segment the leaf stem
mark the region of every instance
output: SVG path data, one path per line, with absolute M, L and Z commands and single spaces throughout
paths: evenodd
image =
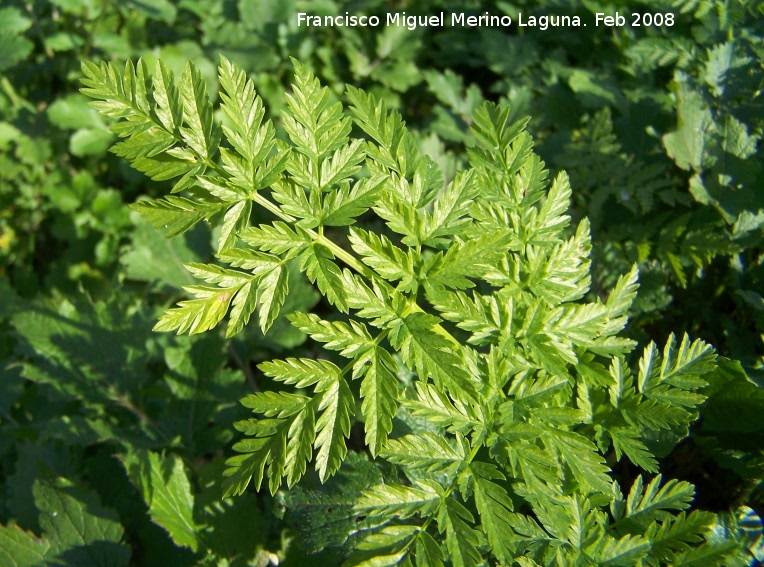
M 327 248 L 338 258 L 357 272 L 369 279 L 373 278 L 374 272 L 350 253 L 325 236 L 322 231 L 319 233 L 309 228 L 306 232 L 310 235 L 313 240 L 321 244 Z M 294 224 L 297 219 L 290 215 L 285 213 L 275 204 L 258 192 L 253 192 L 252 196 L 252 200 L 285 222 Z
M 251 197 L 253 201 L 261 206 L 282 220 L 288 223 L 295 223 L 297 219 L 288 214 L 283 212 L 277 205 L 273 203 L 260 193 L 256 191 L 252 191 Z

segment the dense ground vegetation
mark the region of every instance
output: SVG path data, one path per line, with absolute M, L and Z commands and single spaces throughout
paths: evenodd
M 760 514 L 764 513 L 764 196 L 761 139 L 764 129 L 764 3 L 757 1 L 616 2 L 132 1 L 63 0 L 32 2 L 8 1 L 0 9 L 0 472 L 0 565 L 251 564 L 360 564 L 374 556 L 420 565 L 533 564 L 749 565 L 764 559 Z M 595 13 L 673 13 L 672 27 L 445 29 L 298 28 L 295 15 L 461 11 L 525 16 L 564 13 L 592 22 Z

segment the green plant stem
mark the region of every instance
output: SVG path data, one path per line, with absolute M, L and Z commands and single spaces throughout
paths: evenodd
M 321 244 L 330 250 L 336 257 L 340 259 L 347 265 L 366 278 L 371 279 L 374 272 L 362 263 L 350 253 L 322 234 L 310 229 L 306 230 L 313 240 Z M 282 220 L 288 223 L 295 223 L 297 219 L 283 212 L 280 208 L 258 192 L 253 192 L 252 200 Z

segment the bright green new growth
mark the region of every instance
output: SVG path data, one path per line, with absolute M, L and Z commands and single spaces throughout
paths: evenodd
M 734 543 L 709 537 L 714 515 L 689 509 L 694 490 L 687 482 L 637 479 L 626 500 L 610 475 L 612 464 L 623 457 L 647 472 L 658 473 L 657 458 L 685 435 L 705 397 L 699 393 L 716 364 L 713 349 L 702 341 L 670 337 L 662 352 L 650 343 L 633 371 L 624 358 L 636 345 L 620 336 L 637 289 L 637 269 L 621 277 L 605 300 L 585 301 L 590 287 L 590 233 L 586 218 L 569 232 L 570 187 L 565 173 L 550 182 L 522 121 L 510 124 L 508 108 L 485 103 L 472 116 L 474 143 L 468 150 L 471 167 L 446 182 L 436 164 L 421 152 L 398 113 L 362 90 L 347 87 L 352 120 L 306 68 L 295 62 L 295 82 L 282 120 L 289 142 L 278 140 L 250 79 L 223 57 L 220 70 L 222 126 L 216 123 L 202 77 L 191 63 L 178 83 L 160 61 L 152 77 L 142 60 L 121 72 L 110 64 L 83 63 L 85 92 L 103 114 L 119 120 L 113 129 L 122 139 L 112 150 L 154 179 L 176 181 L 171 195 L 133 205 L 144 218 L 174 237 L 203 219 L 221 224 L 216 256 L 223 265 L 191 264 L 186 267 L 205 283 L 185 288 L 192 297 L 164 313 L 155 330 L 197 333 L 212 329 L 228 316 L 227 337 L 240 332 L 256 311 L 260 329 L 267 334 L 288 296 L 288 266 L 295 263 L 342 316 L 334 321 L 303 313 L 289 314 L 291 323 L 334 354 L 322 359 L 293 358 L 262 363 L 262 373 L 292 388 L 248 395 L 241 401 L 255 416 L 234 426 L 247 437 L 235 444 L 225 475 L 226 495 L 243 493 L 252 480 L 258 490 L 266 477 L 271 492 L 298 482 L 313 459 L 322 482 L 341 467 L 353 419 L 362 420 L 370 454 L 401 471 L 398 480 L 370 487 L 354 508 L 369 529 L 346 565 L 614 565 L 716 565 L 735 550 Z M 373 213 L 390 229 L 380 233 L 350 225 Z M 272 223 L 249 226 L 253 206 L 263 207 L 276 218 Z M 418 428 L 391 440 L 395 415 Z M 352 137 L 354 123 L 365 136 Z

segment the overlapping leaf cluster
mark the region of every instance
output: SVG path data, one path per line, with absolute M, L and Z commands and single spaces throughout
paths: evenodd
M 346 565 L 607 565 L 712 565 L 737 551 L 734 543 L 709 535 L 714 515 L 689 509 L 694 491 L 688 483 L 655 478 L 645 486 L 640 476 L 625 499 L 610 473 L 613 464 L 623 458 L 649 473 L 658 473 L 656 454 L 685 436 L 705 396 L 699 393 L 716 370 L 714 350 L 702 341 L 670 337 L 662 350 L 650 343 L 632 370 L 626 358 L 636 345 L 620 336 L 637 289 L 636 268 L 620 278 L 605 300 L 583 301 L 590 289 L 590 233 L 587 219 L 570 228 L 570 185 L 564 172 L 551 181 L 522 120 L 511 123 L 509 108 L 486 103 L 473 112 L 469 167 L 446 180 L 434 161 L 421 153 L 399 114 L 368 93 L 348 87 L 351 119 L 308 69 L 295 62 L 295 80 L 282 121 L 289 140 L 278 140 L 249 79 L 223 57 L 220 66 L 222 128 L 216 121 L 201 75 L 190 62 L 178 84 L 160 61 L 152 75 L 142 61 L 121 71 L 111 64 L 83 64 L 85 92 L 105 115 L 119 119 L 113 130 L 123 139 L 113 150 L 154 179 L 174 180 L 173 194 L 134 205 L 143 217 L 172 237 L 205 220 L 220 225 L 216 264 L 189 264 L 190 272 L 205 283 L 186 287 L 190 296 L 162 316 L 156 330 L 197 333 L 212 329 L 228 315 L 227 336 L 237 334 L 256 312 L 261 331 L 267 334 L 289 293 L 287 270 L 296 265 L 317 287 L 336 315 L 292 313 L 291 323 L 326 349 L 320 358 L 290 358 L 262 363 L 259 370 L 286 388 L 250 394 L 241 400 L 254 416 L 234 425 L 246 437 L 235 444 L 225 472 L 226 495 L 234 495 L 267 482 L 271 492 L 296 485 L 312 461 L 322 482 L 337 472 L 345 458 L 352 423 L 361 420 L 370 454 L 394 466 L 402 475 L 367 489 L 353 508 L 364 530 Z M 253 205 L 269 211 L 274 221 L 251 226 Z M 409 432 L 392 434 L 394 419 L 409 423 Z M 354 124 L 363 135 L 351 136 Z

